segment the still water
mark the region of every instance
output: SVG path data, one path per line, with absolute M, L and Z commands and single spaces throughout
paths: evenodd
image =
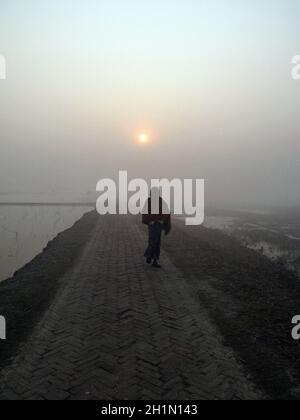
M 43 250 L 48 243 L 61 232 L 69 228 L 85 214 L 93 208 L 86 206 L 71 207 L 69 206 L 0 206 L 0 281 L 12 276 L 14 272 L 30 261 Z
M 204 225 L 206 227 L 220 230 L 240 241 L 243 245 L 264 255 L 273 261 L 279 261 L 292 270 L 300 277 L 300 236 L 299 238 L 300 226 L 299 219 L 291 219 L 283 214 L 275 217 L 265 212 L 243 212 L 239 211 L 240 214 L 234 217 L 226 216 L 207 216 Z

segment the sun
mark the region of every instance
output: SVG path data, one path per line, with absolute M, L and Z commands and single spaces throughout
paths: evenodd
M 149 135 L 146 133 L 141 133 L 139 136 L 139 140 L 141 144 L 143 144 L 148 143 L 149 139 Z

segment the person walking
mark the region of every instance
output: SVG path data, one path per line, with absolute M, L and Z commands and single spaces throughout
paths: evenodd
M 148 225 L 148 245 L 144 255 L 146 259 L 147 264 L 152 264 L 152 267 L 157 268 L 161 268 L 160 262 L 161 242 L 162 231 L 167 235 L 171 232 L 171 216 L 170 211 L 167 205 L 162 198 L 160 194 L 160 190 L 157 188 L 153 188 L 151 191 L 150 196 L 146 202 L 144 208 L 142 220 L 143 224 Z

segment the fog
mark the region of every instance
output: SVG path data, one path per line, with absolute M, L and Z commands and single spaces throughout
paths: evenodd
M 127 170 L 132 178 L 204 178 L 206 183 L 206 201 L 212 205 L 248 207 L 289 206 L 299 205 L 300 152 L 299 137 L 300 82 L 291 78 L 291 58 L 300 51 L 300 5 L 298 0 L 255 0 L 251 2 L 236 0 L 166 0 L 162 1 L 114 0 L 109 1 L 91 0 L 2 0 L 0 6 L 0 54 L 6 57 L 7 79 L 0 81 L 0 200 L 4 201 L 8 193 L 19 193 L 28 197 L 40 192 L 58 194 L 95 192 L 97 182 L 102 178 L 116 178 L 119 170 Z M 149 143 L 138 143 L 138 135 L 143 132 L 149 134 Z

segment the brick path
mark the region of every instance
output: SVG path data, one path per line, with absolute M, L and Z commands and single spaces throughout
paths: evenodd
M 196 298 L 194 290 L 164 252 L 161 256 L 165 266 L 162 271 L 154 271 L 151 267 L 145 266 L 142 258 L 147 232 L 130 217 L 100 217 L 93 235 L 75 266 L 63 277 L 62 286 L 54 302 L 16 358 L 0 375 L 0 399 L 254 399 L 263 397 L 252 384 L 231 350 L 222 344 L 221 336 Z

